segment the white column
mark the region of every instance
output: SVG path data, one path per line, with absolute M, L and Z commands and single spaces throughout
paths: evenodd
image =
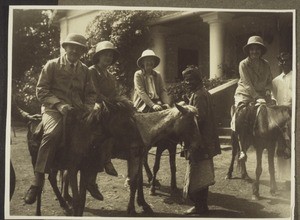
M 66 18 L 64 18 L 60 20 L 60 43 L 62 43 L 65 39 L 68 34 L 69 30 L 69 26 L 68 19 Z M 64 54 L 65 52 L 65 51 L 61 46 L 60 48 L 60 54 Z
M 201 16 L 204 22 L 208 23 L 209 25 L 209 29 L 210 49 L 209 47 L 210 55 L 210 78 L 214 78 L 219 77 L 223 75 L 222 70 L 223 59 L 224 53 L 224 24 L 232 19 L 233 15 L 231 14 L 226 13 L 222 12 L 212 12 L 214 13 L 209 13 Z
M 164 80 L 167 78 L 166 75 L 166 51 L 165 38 L 168 32 L 168 29 L 164 27 L 160 26 L 156 26 L 151 29 L 153 41 L 154 43 L 153 48 L 151 48 L 160 59 L 160 64 L 155 68 L 162 76 Z

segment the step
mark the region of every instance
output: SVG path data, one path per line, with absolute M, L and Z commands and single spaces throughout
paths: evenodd
M 231 136 L 231 133 L 232 131 L 230 127 L 218 127 L 217 130 L 219 135 L 226 136 Z
M 221 144 L 227 145 L 231 145 L 231 136 L 225 135 L 219 135 L 219 140 Z

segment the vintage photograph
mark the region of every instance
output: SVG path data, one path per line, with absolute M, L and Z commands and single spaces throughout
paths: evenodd
M 249 10 L 227 9 L 84 6 L 9 6 L 8 87 L 6 146 L 6 164 L 5 219 L 44 219 L 48 218 L 69 219 L 73 216 L 100 218 L 122 217 L 185 218 L 293 218 L 295 199 L 295 105 L 296 101 L 295 22 L 295 10 Z

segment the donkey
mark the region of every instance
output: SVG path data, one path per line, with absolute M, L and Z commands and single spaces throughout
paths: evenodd
M 135 214 L 134 200 L 136 191 L 138 189 L 138 204 L 143 207 L 145 213 L 153 213 L 152 209 L 146 202 L 144 198 L 142 182 L 142 164 L 145 148 L 138 131 L 131 117 L 133 110 L 128 103 L 123 100 L 115 103 L 110 106 L 103 102 L 100 109 L 96 109 L 91 111 L 77 110 L 69 111 L 66 124 L 68 131 L 65 138 L 65 145 L 63 155 L 59 157 L 63 163 L 58 164 L 58 167 L 67 170 L 69 183 L 72 191 L 72 214 L 75 216 L 82 216 L 84 210 L 86 197 L 87 181 L 90 167 L 94 165 L 90 163 L 93 152 L 94 136 L 94 132 L 98 129 L 106 134 L 108 138 L 114 138 L 122 141 L 123 149 L 127 151 L 126 158 L 128 162 L 128 172 L 131 179 L 130 198 L 128 205 L 127 211 L 130 215 Z M 64 208 L 65 202 L 62 196 L 58 190 L 56 179 L 57 170 L 57 166 L 54 166 L 49 176 L 50 183 L 59 201 Z M 35 164 L 38 148 L 33 146 L 31 142 L 31 149 L 32 163 Z M 41 203 L 40 201 L 41 195 L 39 195 L 37 205 L 37 215 L 41 215 L 40 210 Z M 78 184 L 77 174 L 80 170 L 80 179 Z M 27 138 L 31 141 L 31 136 Z M 68 125 L 70 121 L 71 126 Z
M 160 162 L 162 154 L 165 150 L 167 150 L 169 154 L 169 162 L 171 174 L 171 180 L 170 184 L 171 188 L 171 194 L 174 194 L 178 192 L 178 190 L 176 180 L 176 152 L 177 146 L 179 142 L 178 137 L 174 136 L 172 136 L 161 140 L 154 144 L 156 148 L 155 159 L 153 169 L 153 174 L 151 171 L 148 162 L 148 155 L 146 155 L 146 157 L 144 161 L 144 166 L 148 179 L 148 181 L 151 185 L 149 193 L 151 195 L 155 195 L 156 188 L 160 188 L 161 184 L 160 183 L 157 179 L 156 177 L 160 167 Z M 149 151 L 151 148 L 150 146 Z
M 260 198 L 259 193 L 259 181 L 262 171 L 262 154 L 264 149 L 268 149 L 268 159 L 270 179 L 270 192 L 273 196 L 277 189 L 275 175 L 274 159 L 276 143 L 283 134 L 283 127 L 289 123 L 291 119 L 291 108 L 287 106 L 267 106 L 263 104 L 258 107 L 256 111 L 252 111 L 254 107 L 250 106 L 244 106 L 236 112 L 236 131 L 232 131 L 232 154 L 231 163 L 226 178 L 231 179 L 232 175 L 235 157 L 239 153 L 240 147 L 245 151 L 252 145 L 253 145 L 256 151 L 256 157 L 257 161 L 256 168 L 256 177 L 252 184 L 252 199 L 257 200 Z M 246 168 L 245 159 L 240 161 L 242 178 L 250 181 L 251 179 L 248 175 Z M 248 112 L 255 112 L 252 116 Z
M 118 141 L 117 147 L 122 151 L 126 152 L 124 158 L 124 154 L 119 158 L 128 160 L 128 173 L 130 180 L 130 196 L 127 211 L 131 216 L 135 214 L 134 200 L 136 191 L 138 191 L 137 200 L 138 205 L 143 207 L 144 212 L 149 213 L 153 213 L 153 209 L 145 202 L 143 191 L 142 164 L 146 153 L 148 152 L 145 143 L 149 144 L 149 141 L 155 141 L 160 139 L 170 133 L 181 134 L 185 138 L 196 137 L 194 130 L 195 126 L 190 126 L 189 122 L 195 122 L 187 119 L 195 117 L 195 112 L 193 112 L 187 107 L 178 106 L 178 109 L 168 110 L 169 117 L 164 117 L 167 119 L 162 127 L 166 134 L 160 129 L 154 135 L 158 137 L 152 137 L 148 140 L 142 134 L 142 137 L 137 129 L 136 116 L 131 117 L 134 111 L 130 109 L 130 104 L 119 99 L 115 103 L 101 102 L 102 107 L 91 112 L 82 114 L 76 114 L 72 121 L 72 127 L 69 128 L 68 147 L 67 157 L 63 159 L 67 161 L 65 168 L 69 174 L 69 179 L 72 191 L 73 199 L 72 203 L 73 207 L 73 215 L 80 216 L 83 214 L 86 196 L 87 176 L 89 165 L 89 157 L 90 159 L 89 151 L 90 145 L 93 141 L 91 135 L 94 131 L 99 129 L 109 136 Z M 78 188 L 77 174 L 80 170 L 80 188 Z M 198 146 L 197 140 L 191 142 Z M 164 115 L 166 116 L 166 111 Z
M 196 121 L 197 110 L 193 106 L 187 105 L 175 104 L 175 107 L 157 112 L 147 113 L 138 113 L 134 115 L 135 119 L 144 142 L 149 151 L 155 144 L 157 147 L 150 190 L 150 195 L 154 195 L 159 183 L 156 178 L 160 163 L 160 159 L 162 152 L 166 149 L 168 149 L 170 156 L 171 178 L 171 193 L 175 193 L 177 191 L 176 180 L 176 167 L 175 160 L 177 143 L 181 141 L 187 142 L 190 141 L 192 146 L 199 146 L 201 138 Z M 147 164 L 147 158 L 146 156 L 144 165 Z M 151 173 L 150 169 L 148 168 L 150 173 Z
M 29 152 L 31 157 L 31 162 L 34 169 L 34 165 L 35 167 L 39 147 L 41 143 L 42 133 L 41 114 L 38 118 L 34 118 L 29 120 L 27 124 L 27 143 Z M 57 168 L 52 168 L 49 174 L 48 179 L 57 198 L 61 207 L 69 214 L 71 211 L 70 207 L 67 202 L 71 201 L 70 198 L 69 194 L 66 194 L 67 190 L 59 190 L 58 186 L 57 185 L 57 175 L 59 171 Z M 41 193 L 37 195 L 36 214 L 37 216 L 41 216 Z M 62 183 L 62 188 L 68 186 L 62 182 Z M 65 192 L 62 196 L 61 191 Z M 66 179 L 61 177 L 62 181 Z M 63 172 L 61 169 L 61 173 Z

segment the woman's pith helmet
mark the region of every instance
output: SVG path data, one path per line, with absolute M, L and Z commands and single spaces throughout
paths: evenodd
M 109 41 L 100 41 L 96 46 L 95 54 L 93 56 L 93 63 L 96 64 L 98 63 L 99 56 L 103 51 L 107 51 L 108 50 L 113 51 L 113 59 L 112 63 L 115 63 L 118 58 L 120 54 L 119 53 L 115 46 Z
M 262 51 L 262 55 L 266 53 L 267 49 L 265 45 L 264 44 L 263 39 L 259 36 L 251 36 L 248 40 L 247 44 L 243 47 L 244 52 L 247 54 L 249 54 L 249 47 L 252 45 L 259 45 L 261 47 Z
M 137 66 L 142 69 L 144 68 L 143 66 L 143 62 L 144 58 L 148 57 L 152 57 L 154 61 L 154 68 L 158 66 L 160 62 L 160 58 L 157 56 L 155 54 L 153 50 L 148 49 L 144 51 L 143 51 L 141 56 L 142 57 L 138 58 L 137 62 Z

